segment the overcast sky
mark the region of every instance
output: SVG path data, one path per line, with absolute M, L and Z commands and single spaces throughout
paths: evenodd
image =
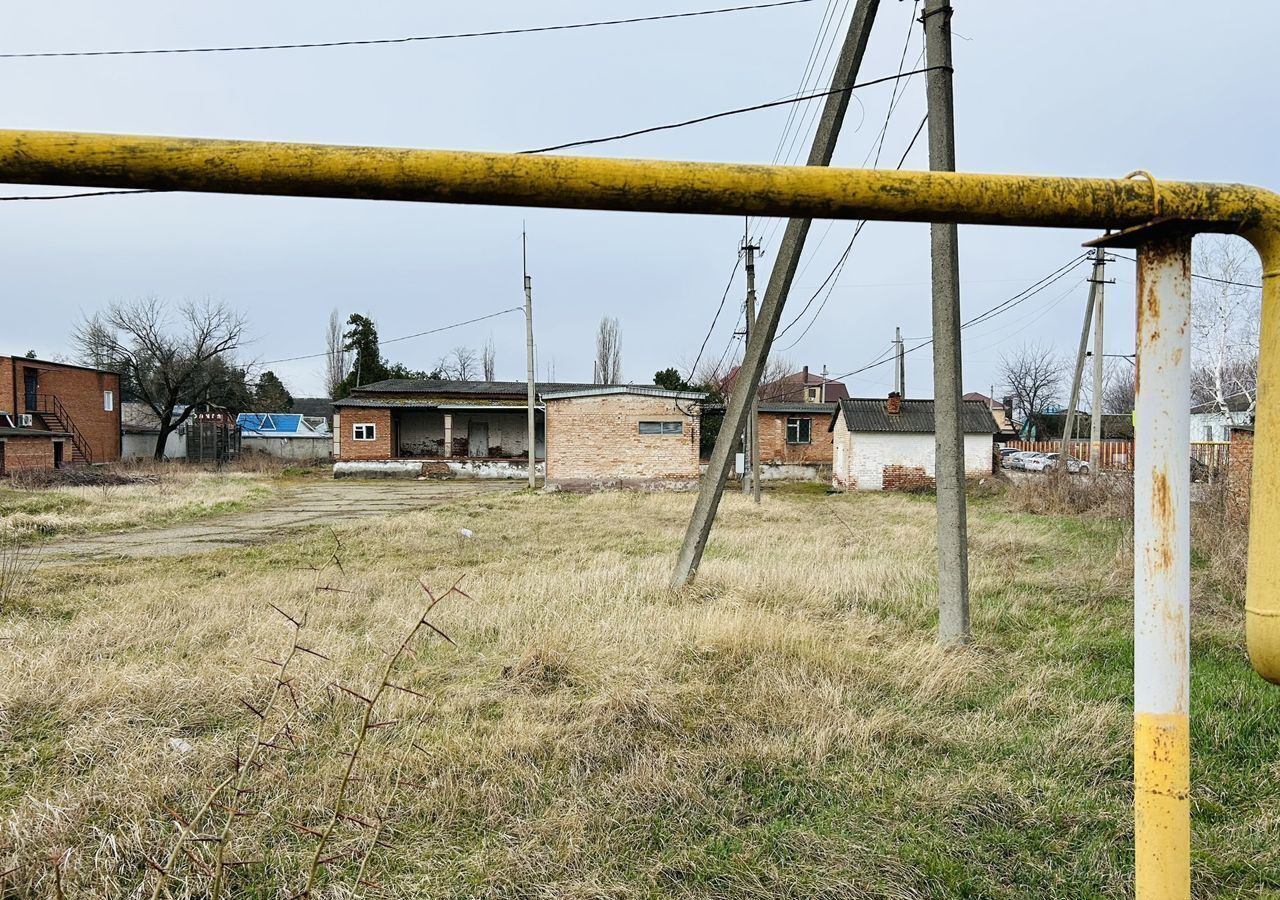
M 520 230 L 527 223 L 541 379 L 590 380 L 595 329 L 602 314 L 620 319 L 624 379 L 648 382 L 656 369 L 692 363 L 733 268 L 744 222 L 728 218 L 185 194 L 0 203 L 4 353 L 69 354 L 72 323 L 107 302 L 141 297 L 216 298 L 247 313 L 255 341 L 247 353 L 262 361 L 320 352 L 330 310 L 371 314 L 385 339 L 446 325 L 521 303 Z M 620 132 L 775 99 L 795 92 L 828 9 L 847 17 L 851 1 L 814 1 L 777 9 L 559 33 L 346 48 L 151 56 L 0 60 L 6 86 L 0 127 L 74 130 L 509 151 Z M 1280 27 L 1280 4 L 1183 1 L 1049 3 L 955 0 L 957 167 L 970 171 L 1115 176 L 1143 167 L 1161 178 L 1240 181 L 1275 186 L 1276 126 L 1260 99 L 1280 77 L 1280 60 L 1269 43 Z M 227 2 L 212 4 L 51 2 L 6 5 L 0 15 L 0 50 L 18 52 L 340 40 L 521 27 L 704 9 L 733 3 L 656 0 L 433 3 Z M 842 374 L 880 356 L 898 325 L 909 338 L 929 334 L 928 226 L 870 223 L 815 325 L 784 355 L 796 364 Z M 968 319 L 1031 284 L 1080 253 L 1089 232 L 961 227 L 962 312 Z M 964 333 L 965 388 L 985 392 L 997 377 L 998 354 L 1027 340 L 1074 349 L 1085 296 L 1084 267 L 1016 309 Z M 773 160 L 789 114 L 785 107 L 585 149 L 591 155 L 761 162 Z M 492 334 L 499 378 L 524 378 L 524 319 L 512 315 L 387 347 L 388 358 L 424 370 L 456 344 L 478 347 Z M 923 46 L 910 1 L 883 0 L 859 80 L 894 74 L 909 30 L 908 70 Z M 893 85 L 857 91 L 834 164 L 859 166 L 874 149 Z M 784 323 L 822 281 L 852 234 L 853 223 L 816 223 Z M 895 165 L 925 112 L 923 75 L 910 80 L 889 124 L 881 166 Z M 1132 264 L 1118 263 L 1107 313 L 1108 353 L 1132 352 Z M 272 365 L 296 396 L 321 393 L 321 359 Z M 717 358 L 729 347 L 743 288 L 741 272 L 706 350 Z M 926 348 L 907 358 L 908 395 L 929 395 L 932 363 Z M 848 380 L 853 394 L 880 395 L 892 385 L 890 366 Z M 764 239 L 763 284 L 781 231 L 765 221 L 752 227 Z M 905 168 L 928 168 L 923 138 Z M 0 194 L 33 194 L 37 189 L 4 186 Z M 784 348 L 808 323 L 808 317 L 777 345 Z

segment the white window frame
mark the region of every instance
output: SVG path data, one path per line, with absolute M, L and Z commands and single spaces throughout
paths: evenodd
M 114 392 L 111 390 L 103 390 L 103 408 L 105 412 L 114 412 Z
M 377 427 L 376 423 L 353 423 L 352 428 L 352 441 L 375 441 L 377 438 Z
M 785 442 L 789 445 L 807 445 L 812 444 L 812 425 L 813 421 L 812 417 L 806 416 L 789 416 L 786 421 L 785 430 Z M 800 440 L 801 423 L 808 423 L 808 439 Z M 795 422 L 796 439 L 792 440 L 792 426 Z
M 805 399 L 805 403 L 822 403 L 822 388 L 820 386 L 806 388 Z

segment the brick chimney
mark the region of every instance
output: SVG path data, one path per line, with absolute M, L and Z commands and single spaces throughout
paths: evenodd
M 897 392 L 891 392 L 888 396 L 886 404 L 886 413 L 891 416 L 896 416 L 900 414 L 901 402 L 901 395 Z

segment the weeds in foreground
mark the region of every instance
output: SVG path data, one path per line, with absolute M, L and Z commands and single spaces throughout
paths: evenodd
M 14 536 L 0 533 L 0 613 L 7 611 L 20 597 L 27 588 L 41 561 L 39 548 L 18 541 Z

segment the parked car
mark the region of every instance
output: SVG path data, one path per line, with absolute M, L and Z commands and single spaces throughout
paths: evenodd
M 1006 467 L 1006 460 L 1014 454 L 1021 452 L 1015 448 L 1002 447 L 998 449 L 999 457 L 999 462 L 1002 467 Z
M 1088 462 L 1072 457 L 1067 457 L 1067 472 L 1073 474 L 1089 474 L 1090 469 Z M 1051 463 L 1046 468 L 1055 469 L 1059 467 L 1061 458 L 1060 453 L 1055 453 L 1045 454 Z
M 1022 463 L 1026 457 L 1033 455 L 1032 451 L 1025 451 L 1015 450 L 1007 455 L 1003 455 L 1001 464 L 1004 468 L 1015 469 L 1023 469 Z
M 1049 454 L 1041 452 L 1035 452 L 1027 455 L 1022 461 L 1021 468 L 1029 472 L 1043 472 L 1052 467 L 1054 463 Z

